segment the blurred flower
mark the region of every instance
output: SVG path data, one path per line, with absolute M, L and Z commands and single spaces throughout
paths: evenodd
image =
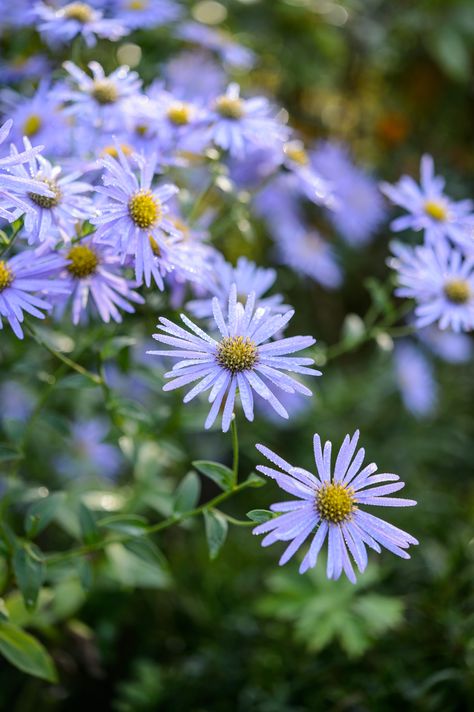
M 445 179 L 434 174 L 434 163 L 432 157 L 428 155 L 424 155 L 421 160 L 420 172 L 421 180 L 419 186 L 410 176 L 404 176 L 394 185 L 382 182 L 381 189 L 393 203 L 407 210 L 409 214 L 395 219 L 391 224 L 392 230 L 396 232 L 408 229 L 419 231 L 424 229 L 426 240 L 435 242 L 445 237 L 464 245 L 466 241 L 466 224 L 474 219 L 472 211 L 472 202 L 468 200 L 455 202 L 451 200 L 444 194 Z
M 84 238 L 63 250 L 62 254 L 67 262 L 65 269 L 61 275 L 68 292 L 72 298 L 72 320 L 74 324 L 79 323 L 81 317 L 86 315 L 90 296 L 93 304 L 103 321 L 107 323 L 112 319 L 116 322 L 121 322 L 122 318 L 119 309 L 132 313 L 136 310 L 129 302 L 144 303 L 144 299 L 132 289 L 135 285 L 124 278 L 119 271 L 120 258 L 115 254 L 110 246 L 98 244 L 93 236 Z M 61 312 L 66 308 L 66 301 L 62 299 Z
M 225 261 L 219 254 L 214 263 L 212 273 L 214 279 L 206 285 L 210 295 L 205 298 L 193 300 L 186 305 L 190 312 L 198 318 L 213 317 L 213 297 L 217 297 L 222 309 L 226 309 L 232 285 L 236 285 L 238 301 L 244 301 L 250 292 L 254 292 L 256 299 L 255 308 L 263 308 L 270 312 L 279 312 L 289 309 L 288 305 L 282 305 L 283 297 L 279 294 L 264 296 L 275 283 L 277 275 L 275 269 L 259 267 L 244 257 L 239 258 L 235 267 Z
M 57 8 L 39 1 L 34 7 L 38 24 L 37 27 L 40 34 L 53 46 L 70 43 L 76 38 L 80 36 L 88 47 L 93 47 L 97 41 L 97 37 L 109 39 L 115 41 L 127 34 L 128 29 L 117 20 L 104 18 L 102 12 L 95 9 L 85 2 L 68 2 Z
M 50 65 L 48 59 L 43 55 L 39 54 L 26 57 L 18 55 L 11 60 L 0 60 L 0 84 L 5 85 L 18 82 L 25 80 L 35 80 L 47 76 L 50 72 Z
M 29 418 L 34 406 L 34 399 L 31 393 L 25 389 L 21 383 L 11 380 L 3 382 L 0 386 L 0 401 L 2 404 L 2 413 L 0 420 L 15 420 L 24 422 Z
M 301 574 L 316 565 L 318 555 L 326 539 L 328 539 L 327 578 L 338 579 L 343 571 L 354 584 L 356 579 L 349 553 L 353 558 L 360 572 L 364 571 L 368 562 L 366 545 L 378 552 L 381 545 L 402 558 L 410 558 L 406 550 L 410 544 L 418 544 L 416 539 L 400 529 L 360 509 L 358 505 L 395 506 L 414 506 L 416 501 L 385 496 L 404 488 L 404 484 L 396 474 L 374 474 L 378 467 L 373 463 L 361 469 L 366 452 L 362 447 L 356 452 L 359 436 L 359 430 L 351 437 L 347 434 L 337 456 L 333 472 L 331 472 L 331 443 L 326 441 L 323 452 L 319 435 L 314 434 L 314 452 L 317 476 L 299 467 L 294 467 L 263 445 L 257 445 L 257 449 L 280 470 L 265 466 L 258 466 L 257 470 L 275 480 L 280 488 L 299 498 L 271 505 L 271 510 L 280 514 L 253 529 L 253 534 L 266 534 L 261 545 L 267 546 L 279 541 L 291 541 L 280 559 L 280 565 L 285 564 L 300 548 L 317 527 L 309 549 L 303 559 L 299 569 Z M 394 483 L 377 486 L 384 482 Z
M 108 435 L 108 425 L 104 420 L 97 418 L 72 424 L 71 428 L 70 445 L 55 460 L 55 464 L 60 474 L 69 479 L 74 479 L 93 475 L 108 479 L 114 479 L 122 466 L 123 460 L 119 449 L 114 445 L 102 442 Z
M 214 423 L 225 397 L 221 428 L 226 432 L 230 425 L 238 389 L 243 410 L 247 419 L 252 421 L 254 417 L 253 402 L 253 391 L 266 400 L 280 416 L 288 419 L 288 413 L 273 392 L 274 388 L 291 393 L 296 391 L 306 395 L 312 395 L 310 390 L 282 371 L 288 371 L 315 376 L 321 372 L 311 369 L 313 358 L 291 357 L 287 355 L 305 349 L 316 342 L 310 335 L 267 341 L 284 328 L 295 312 L 289 311 L 283 315 L 270 315 L 266 310 L 259 308 L 255 311 L 255 294 L 251 292 L 244 307 L 237 299 L 237 290 L 234 284 L 230 291 L 227 320 L 225 319 L 218 298 L 213 299 L 213 310 L 215 323 L 220 333 L 219 342 L 211 337 L 182 314 L 180 319 L 192 331 L 187 331 L 162 317 L 158 328 L 165 332 L 152 335 L 158 341 L 173 346 L 177 350 L 159 351 L 150 351 L 151 354 L 181 359 L 165 377 L 172 379 L 163 389 L 168 391 L 199 381 L 185 396 L 184 402 L 188 402 L 200 393 L 210 389 L 209 401 L 212 405 L 204 427 L 209 428 Z
M 61 177 L 61 167 L 52 165 L 44 156 L 35 156 L 29 162 L 28 171 L 24 165 L 14 167 L 10 170 L 20 179 L 32 178 L 51 191 L 51 197 L 32 191 L 27 194 L 29 209 L 25 216 L 24 228 L 25 234 L 29 239 L 29 244 L 48 242 L 53 244 L 58 238 L 60 229 L 68 236 L 74 233 L 74 226 L 78 220 L 84 220 L 90 217 L 92 210 L 92 203 L 90 197 L 83 195 L 93 189 L 89 184 L 78 180 L 80 173 L 75 172 Z M 25 138 L 24 142 L 26 151 L 31 149 L 30 141 Z
M 445 242 L 441 241 L 433 245 L 418 246 L 413 248 L 396 243 L 392 243 L 392 250 L 395 255 L 389 262 L 390 266 L 397 271 L 399 287 L 394 291 L 397 296 L 413 298 L 417 301 L 415 325 L 418 329 L 437 322 L 441 329 L 451 328 L 455 332 L 472 330 L 474 326 L 474 259 L 464 258 L 461 253 Z
M 394 364 L 396 380 L 405 406 L 415 417 L 422 418 L 430 415 L 435 411 L 437 400 L 437 385 L 433 375 L 433 370 L 431 364 L 419 348 L 407 341 L 401 341 L 396 344 L 394 351 Z
M 64 266 L 64 260 L 58 255 L 41 256 L 37 251 L 27 250 L 6 261 L 0 259 L 0 329 L 3 328 L 2 317 L 7 319 L 17 338 L 23 339 L 23 332 L 21 325 L 24 319 L 24 312 L 43 320 L 45 316 L 41 310 L 48 311 L 53 307 L 48 298 L 52 295 L 65 293 L 65 287 L 57 277 L 57 273 Z
M 216 145 L 235 157 L 243 157 L 248 151 L 260 146 L 273 147 L 279 145 L 287 138 L 289 131 L 285 125 L 272 115 L 272 109 L 267 99 L 263 97 L 256 97 L 249 99 L 241 99 L 239 86 L 234 83 L 229 85 L 225 93 L 216 98 L 213 108 L 209 113 L 208 119 L 211 124 L 206 134 Z
M 470 360 L 473 354 L 473 346 L 472 339 L 466 334 L 440 330 L 434 326 L 430 326 L 418 331 L 417 335 L 424 344 L 437 356 L 450 363 L 464 363 Z
M 319 143 L 314 151 L 310 153 L 311 164 L 314 170 L 327 181 L 331 189 L 331 194 L 333 201 L 332 209 L 328 212 L 328 216 L 337 231 L 346 242 L 353 246 L 363 245 L 369 242 L 385 217 L 385 210 L 382 198 L 375 180 L 354 164 L 350 158 L 346 147 L 334 142 L 325 141 Z
M 34 160 L 35 156 L 43 149 L 42 145 L 19 152 L 13 147 L 9 155 L 0 157 L 0 217 L 11 223 L 24 213 L 29 213 L 33 210 L 30 204 L 20 196 L 31 191 L 51 199 L 54 193 L 42 182 L 29 177 L 26 171 L 22 171 L 23 175 L 12 175 L 11 173 L 23 164 Z M 0 127 L 0 145 L 8 138 L 13 123 L 11 118 Z
M 180 17 L 182 12 L 180 6 L 171 0 L 162 0 L 158 3 L 154 0 L 116 0 L 114 7 L 114 17 L 130 29 L 135 29 L 148 30 L 160 25 L 175 21 Z
M 181 53 L 171 59 L 165 66 L 163 72 L 166 82 L 166 88 L 175 96 L 180 99 L 199 102 L 208 102 L 214 97 L 224 91 L 226 84 L 226 74 L 219 64 L 206 54 L 195 51 Z
M 252 51 L 235 42 L 232 36 L 220 30 L 216 29 L 194 22 L 187 22 L 180 25 L 175 33 L 179 38 L 199 45 L 217 53 L 221 58 L 225 62 L 230 66 L 242 69 L 249 69 L 255 64 L 255 56 Z
M 150 285 L 152 275 L 159 288 L 163 289 L 163 282 L 158 262 L 153 257 L 162 250 L 166 253 L 169 247 L 171 237 L 179 240 L 180 234 L 172 222 L 167 218 L 168 208 L 165 204 L 179 191 L 174 185 L 164 185 L 154 189 L 151 186 L 156 167 L 156 157 L 152 156 L 146 159 L 135 154 L 132 159 L 139 169 L 139 178 L 134 174 L 131 163 L 118 146 L 118 161 L 109 156 L 99 162 L 105 169 L 102 178 L 104 186 L 95 188 L 107 199 L 100 207 L 99 215 L 90 221 L 98 226 L 97 240 L 115 245 L 124 262 L 127 256 L 133 255 L 135 259 L 135 270 L 137 282 Z

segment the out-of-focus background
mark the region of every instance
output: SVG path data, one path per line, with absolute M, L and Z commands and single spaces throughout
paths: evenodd
M 408 562 L 386 553 L 374 557 L 358 584 L 326 581 L 323 560 L 315 571 L 299 577 L 296 562 L 279 569 L 277 548 L 262 549 L 248 528 L 233 527 L 219 557 L 210 564 L 201 521 L 170 529 L 158 541 L 168 562 L 159 574 L 137 568 L 120 553 L 96 565 L 91 595 L 71 576 L 58 581 L 56 596 L 33 615 L 23 610 L 20 600 L 9 602 L 19 621 L 32 625 L 51 650 L 61 672 L 61 684 L 52 687 L 0 663 L 0 705 L 10 712 L 99 709 L 117 712 L 190 711 L 294 712 L 320 710 L 361 711 L 410 709 L 428 712 L 468 710 L 474 701 L 474 558 L 473 362 L 451 363 L 430 355 L 434 405 L 425 417 L 416 417 L 402 402 L 391 340 L 383 338 L 322 365 L 324 375 L 315 386 L 316 396 L 287 424 L 269 420 L 263 412 L 254 423 L 240 422 L 242 472 L 251 472 L 260 461 L 253 444 L 263 442 L 300 466 L 312 468 L 311 436 L 315 432 L 338 443 L 358 426 L 369 457 L 384 471 L 396 472 L 407 482 L 406 496 L 419 500 L 416 509 L 390 512 L 390 520 L 421 540 Z M 275 98 L 308 143 L 328 138 L 346 142 L 355 160 L 379 179 L 394 181 L 404 172 L 417 177 L 420 155 L 431 153 L 454 198 L 471 197 L 474 164 L 473 81 L 474 12 L 471 0 L 229 0 L 189 3 L 197 21 L 224 29 L 257 54 L 256 68 L 235 73 L 247 93 L 262 91 Z M 176 483 L 198 458 L 230 463 L 230 441 L 219 431 L 203 432 L 205 403 L 180 406 L 180 398 L 162 394 L 162 370 L 143 356 L 164 300 L 152 294 L 150 309 L 126 324 L 139 345 L 110 354 L 109 374 L 135 425 L 129 436 L 140 453 L 133 472 L 124 454 L 129 444 L 118 436 L 104 411 L 101 393 L 70 377 L 35 414 L 33 426 L 27 425 L 57 366 L 49 357 L 24 359 L 27 342 L 0 343 L 0 414 L 4 434 L 30 426 L 27 480 L 34 486 L 86 491 L 90 503 L 111 511 L 127 502 L 140 503 L 161 515 Z M 366 279 L 387 279 L 388 219 L 370 244 L 353 250 L 339 240 L 322 216 L 314 224 L 337 244 L 346 278 L 340 290 L 330 292 L 279 266 L 278 289 L 297 310 L 292 333 L 311 333 L 324 344 L 338 343 L 342 329 L 357 328 L 357 319 L 371 304 Z M 90 54 L 111 69 L 130 52 L 129 42 L 141 48 L 136 68 L 147 82 L 159 75 L 161 64 L 181 46 L 163 30 L 137 32 L 118 46 L 108 44 Z M 217 244 L 232 261 L 242 253 L 262 264 L 273 263 L 271 237 L 257 220 L 249 230 L 235 219 Z M 280 495 L 269 484 L 232 500 L 226 511 L 242 519 L 251 508 L 265 508 Z M 24 30 L 1 39 L 5 59 L 34 51 L 35 36 Z M 62 548 L 61 531 L 46 532 L 53 547 Z M 103 339 L 104 327 L 90 327 L 87 339 Z M 115 484 L 102 477 L 104 461 L 112 471 Z M 203 499 L 217 493 L 208 482 Z

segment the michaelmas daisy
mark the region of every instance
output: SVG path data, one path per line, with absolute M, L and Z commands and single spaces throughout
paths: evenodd
M 416 505 L 415 500 L 396 498 L 387 496 L 403 488 L 404 484 L 397 475 L 388 473 L 376 474 L 377 466 L 374 462 L 362 468 L 365 455 L 364 447 L 356 450 L 359 438 L 359 430 L 351 437 L 347 435 L 340 449 L 333 468 L 331 461 L 332 444 L 328 441 L 323 448 L 319 435 L 314 434 L 314 452 L 317 474 L 293 466 L 263 445 L 256 445 L 257 449 L 279 469 L 258 465 L 257 470 L 275 480 L 279 487 L 297 498 L 272 505 L 271 510 L 279 515 L 253 529 L 253 534 L 265 534 L 262 545 L 267 546 L 279 541 L 290 542 L 280 559 L 280 565 L 285 564 L 300 548 L 308 538 L 313 538 L 298 570 L 302 573 L 315 566 L 324 542 L 328 540 L 327 578 L 338 579 L 344 572 L 352 583 L 356 582 L 351 556 L 360 572 L 364 571 L 368 562 L 366 545 L 379 553 L 382 546 L 402 558 L 411 558 L 406 551 L 410 544 L 418 544 L 417 540 L 406 532 L 363 510 L 360 506 L 371 505 L 395 507 Z

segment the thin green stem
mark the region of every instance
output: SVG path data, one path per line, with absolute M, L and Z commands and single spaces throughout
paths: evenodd
M 235 494 L 252 485 L 249 481 L 244 481 L 231 489 L 218 495 L 207 503 L 186 512 L 180 513 L 176 513 L 164 520 L 143 529 L 143 535 L 151 535 L 168 528 L 185 520 L 201 514 L 205 511 L 214 508 L 219 504 L 233 496 Z M 85 556 L 100 551 L 111 544 L 120 543 L 124 543 L 136 538 L 136 536 L 124 534 L 111 537 L 88 545 L 84 545 L 68 551 L 45 556 L 45 564 L 52 566 L 78 557 Z
M 236 487 L 238 480 L 239 458 L 239 448 L 238 435 L 237 422 L 235 414 L 234 414 L 231 421 L 232 444 L 233 450 L 233 464 L 232 468 L 233 472 L 233 486 Z

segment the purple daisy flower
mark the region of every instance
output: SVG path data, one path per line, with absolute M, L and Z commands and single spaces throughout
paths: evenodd
M 132 314 L 135 310 L 130 302 L 144 304 L 144 299 L 131 288 L 136 286 L 124 278 L 119 271 L 120 258 L 115 254 L 110 246 L 98 244 L 93 236 L 85 238 L 64 250 L 63 255 L 66 261 L 66 267 L 61 276 L 68 293 L 72 299 L 72 320 L 75 325 L 87 314 L 87 309 L 91 299 L 93 305 L 103 321 L 108 323 L 111 319 L 119 323 L 122 319 L 119 309 Z M 67 307 L 64 300 L 61 305 L 61 312 Z
M 353 246 L 363 245 L 369 242 L 385 217 L 385 209 L 382 196 L 374 179 L 353 163 L 346 148 L 339 144 L 328 141 L 319 143 L 315 151 L 311 152 L 311 164 L 314 170 L 330 184 L 333 204 L 327 214 L 335 229 L 347 243 Z
M 52 165 L 44 156 L 34 156 L 29 162 L 28 171 L 24 165 L 17 166 L 11 169 L 19 178 L 27 179 L 31 177 L 51 191 L 51 197 L 47 197 L 35 191 L 28 192 L 27 197 L 29 205 L 29 209 L 25 216 L 24 233 L 29 239 L 29 244 L 49 242 L 54 243 L 57 239 L 60 231 L 68 240 L 74 230 L 76 221 L 88 219 L 92 212 L 92 203 L 90 198 L 83 194 L 91 191 L 92 187 L 87 183 L 77 180 L 81 175 L 78 171 L 61 177 L 61 167 Z M 24 143 L 27 151 L 31 149 L 30 141 L 25 138 Z
M 406 340 L 396 344 L 394 352 L 394 366 L 396 379 L 404 405 L 415 417 L 420 418 L 426 417 L 432 414 L 436 408 L 437 396 L 437 385 L 435 381 L 431 364 L 419 348 Z
M 194 51 L 185 51 L 174 57 L 165 65 L 163 72 L 168 90 L 179 99 L 196 102 L 209 102 L 218 94 L 225 90 L 226 82 L 226 74 L 220 65 L 205 53 Z
M 268 341 L 284 328 L 295 312 L 289 311 L 281 315 L 271 315 L 264 309 L 255 309 L 255 294 L 251 293 L 247 299 L 245 307 L 237 300 L 237 290 L 234 284 L 230 291 L 227 320 L 224 316 L 218 298 L 213 299 L 214 320 L 220 335 L 215 339 L 207 334 L 182 313 L 181 318 L 190 332 L 162 317 L 158 326 L 162 333 L 152 335 L 158 341 L 173 346 L 177 350 L 151 351 L 147 353 L 160 356 L 169 356 L 180 360 L 164 377 L 173 379 L 164 386 L 164 390 L 172 390 L 198 381 L 184 397 L 184 402 L 188 402 L 200 393 L 210 390 L 209 401 L 212 405 L 205 424 L 206 429 L 212 426 L 225 399 L 222 420 L 222 429 L 225 433 L 229 429 L 238 390 L 245 417 L 252 422 L 254 416 L 254 402 L 253 391 L 268 402 L 281 417 L 288 418 L 288 413 L 273 392 L 275 388 L 289 393 L 298 392 L 308 396 L 312 394 L 310 390 L 283 371 L 287 371 L 314 376 L 322 374 L 310 368 L 314 362 L 312 358 L 292 357 L 287 355 L 307 348 L 316 342 L 311 336 L 300 336 Z
M 353 584 L 356 580 L 350 554 L 362 574 L 368 563 L 366 545 L 380 553 L 382 546 L 402 558 L 411 558 L 406 551 L 410 544 L 418 544 L 417 540 L 406 532 L 359 508 L 360 505 L 392 506 L 412 506 L 417 503 L 413 500 L 385 496 L 404 488 L 404 484 L 397 475 L 388 473 L 376 474 L 377 466 L 374 462 L 361 469 L 365 455 L 364 447 L 356 451 L 359 438 L 359 430 L 351 437 L 347 434 L 337 456 L 333 472 L 331 464 L 332 442 L 326 442 L 323 450 L 319 434 L 314 434 L 314 452 L 317 474 L 293 466 L 263 445 L 256 445 L 257 449 L 280 470 L 266 466 L 258 466 L 257 470 L 275 480 L 279 487 L 298 498 L 272 505 L 270 509 L 280 515 L 254 528 L 253 533 L 266 535 L 262 542 L 262 546 L 268 546 L 278 541 L 291 541 L 279 561 L 282 566 L 296 553 L 307 539 L 314 533 L 309 549 L 303 559 L 299 571 L 303 573 L 316 565 L 318 555 L 326 539 L 328 540 L 327 578 L 338 579 L 343 572 Z
M 211 28 L 195 22 L 188 22 L 179 26 L 176 35 L 183 40 L 197 44 L 210 50 L 217 53 L 229 66 L 244 69 L 249 69 L 255 64 L 255 56 L 252 51 L 235 42 L 231 35 L 217 29 Z
M 95 418 L 91 420 L 77 422 L 72 424 L 68 454 L 61 454 L 55 460 L 55 464 L 60 474 L 71 479 L 93 475 L 108 479 L 114 479 L 123 465 L 123 459 L 119 448 L 109 443 L 103 442 L 109 432 L 109 428 L 106 422 L 101 419 Z
M 277 275 L 275 269 L 259 267 L 253 262 L 244 257 L 239 258 L 235 267 L 225 261 L 220 254 L 216 257 L 212 272 L 213 281 L 206 286 L 212 295 L 205 298 L 193 300 L 186 305 L 190 312 L 198 318 L 207 318 L 213 316 L 213 297 L 217 297 L 223 310 L 227 305 L 232 285 L 236 285 L 237 297 L 241 302 L 251 292 L 255 293 L 256 302 L 255 307 L 265 309 L 269 312 L 279 312 L 289 309 L 288 305 L 282 304 L 283 298 L 280 294 L 269 296 L 264 296 L 275 283 Z
M 116 41 L 128 33 L 127 28 L 115 19 L 104 18 L 101 11 L 93 8 L 90 4 L 83 2 L 68 2 L 59 8 L 48 5 L 39 1 L 34 7 L 38 22 L 38 32 L 45 37 L 47 42 L 54 46 L 71 43 L 76 37 L 81 36 L 88 47 L 94 47 L 97 42 L 97 37 Z
M 473 352 L 473 345 L 472 340 L 467 334 L 448 331 L 440 331 L 436 326 L 431 326 L 421 330 L 416 334 L 420 339 L 435 355 L 449 363 L 459 364 L 468 362 L 472 358 Z
M 394 220 L 391 224 L 391 229 L 396 232 L 408 229 L 412 229 L 416 231 L 424 230 L 426 239 L 435 242 L 445 237 L 451 238 L 455 243 L 466 244 L 466 223 L 474 219 L 472 211 L 472 202 L 468 200 L 454 202 L 444 194 L 445 179 L 435 175 L 433 158 L 429 155 L 424 155 L 421 160 L 420 171 L 421 180 L 419 186 L 410 176 L 404 176 L 394 185 L 382 182 L 381 189 L 392 202 L 410 213 Z
M 123 129 L 123 105 L 125 100 L 138 94 L 142 83 L 137 73 L 124 66 L 119 67 L 107 76 L 99 63 L 93 61 L 88 65 L 92 73 L 92 78 L 72 62 L 68 61 L 63 65 L 72 78 L 76 85 L 66 86 L 56 91 L 56 98 L 62 102 L 67 103 L 63 113 L 74 116 L 77 121 L 90 124 L 96 128 L 106 129 L 110 131 Z
M 289 134 L 289 130 L 279 119 L 274 117 L 272 107 L 265 97 L 256 97 L 249 99 L 240 99 L 240 87 L 234 83 L 229 85 L 225 93 L 215 100 L 213 109 L 209 112 L 210 127 L 207 131 L 207 136 L 215 145 L 228 152 L 232 156 L 241 157 L 257 146 L 266 146 L 271 147 L 280 144 L 285 141 Z
M 173 223 L 167 218 L 168 208 L 165 204 L 179 191 L 174 185 L 165 185 L 152 189 L 152 182 L 156 166 L 156 158 L 152 156 L 147 160 L 135 154 L 132 159 L 139 168 L 139 178 L 133 171 L 130 162 L 118 146 L 118 161 L 109 155 L 99 162 L 105 169 L 102 179 L 105 186 L 96 188 L 107 200 L 100 206 L 99 215 L 90 221 L 98 226 L 97 240 L 114 244 L 120 253 L 123 262 L 132 254 L 135 259 L 135 270 L 137 282 L 150 285 L 152 276 L 161 289 L 163 284 L 159 266 L 154 258 L 161 250 L 169 250 L 170 238 L 180 239 L 180 234 Z
M 114 15 L 118 20 L 131 29 L 149 29 L 175 21 L 181 16 L 182 12 L 181 8 L 172 0 L 162 0 L 158 3 L 154 0 L 116 0 L 114 7 Z
M 13 331 L 18 338 L 23 339 L 23 332 L 21 326 L 26 312 L 39 319 L 44 319 L 45 315 L 41 310 L 49 311 L 53 307 L 49 300 L 50 295 L 64 294 L 66 290 L 62 282 L 58 279 L 49 279 L 57 276 L 58 272 L 64 265 L 64 260 L 57 254 L 45 256 L 29 250 L 17 255 L 7 261 L 0 260 L 0 329 L 3 328 L 2 317 L 8 320 Z
M 392 244 L 392 250 L 395 255 L 389 262 L 390 266 L 397 271 L 399 287 L 395 291 L 395 295 L 415 299 L 417 303 L 415 326 L 421 328 L 437 322 L 440 329 L 451 329 L 456 332 L 473 330 L 474 326 L 474 257 L 466 258 L 443 239 L 434 245 L 410 247 L 396 243 Z
M 0 157 L 0 217 L 11 223 L 25 213 L 31 212 L 31 205 L 19 196 L 33 190 L 45 198 L 51 198 L 54 194 L 45 184 L 31 178 L 27 174 L 18 176 L 10 173 L 25 163 L 34 160 L 34 157 L 43 149 L 42 145 L 20 152 L 12 149 L 9 155 Z M 10 118 L 0 128 L 0 145 L 9 137 L 13 122 Z

